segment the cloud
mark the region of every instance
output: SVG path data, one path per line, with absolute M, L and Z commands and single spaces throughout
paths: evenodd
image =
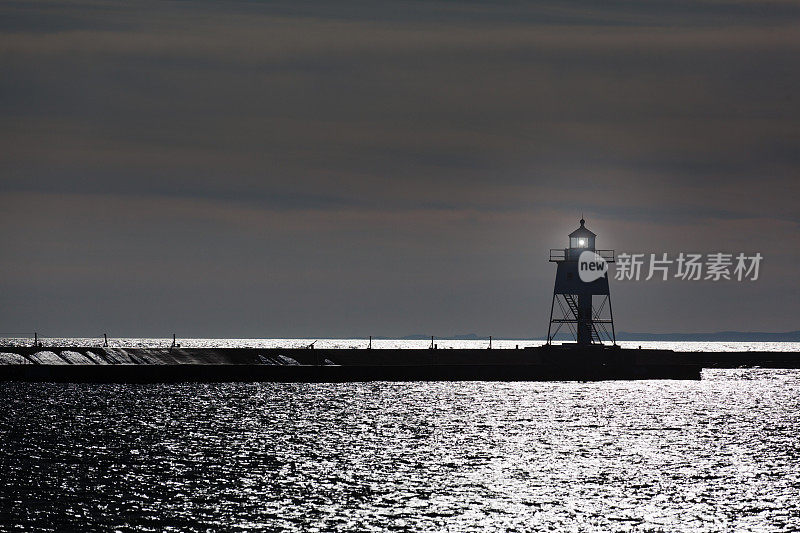
M 241 323 L 252 329 L 266 317 L 279 329 L 298 331 L 309 322 L 332 334 L 345 323 L 368 322 L 402 335 L 426 320 L 464 332 L 480 317 L 464 309 L 463 294 L 474 295 L 475 305 L 496 311 L 511 335 L 525 334 L 531 328 L 532 298 L 546 298 L 551 273 L 538 254 L 558 245 L 583 209 L 612 246 L 711 246 L 764 247 L 782 278 L 797 264 L 796 228 L 800 137 L 800 106 L 796 97 L 800 7 L 791 2 L 684 2 L 647 3 L 468 3 L 422 2 L 353 4 L 239 3 L 152 3 L 148 9 L 107 2 L 7 3 L 0 7 L 0 143 L 0 192 L 4 206 L 0 242 L 16 253 L 3 259 L 6 319 L 18 323 L 42 315 L 60 324 L 64 315 L 45 313 L 48 291 L 57 291 L 92 321 L 91 282 L 131 299 L 137 316 L 166 290 L 199 306 L 229 297 L 228 318 L 212 312 L 202 315 L 233 335 Z M 357 292 L 364 306 L 336 318 L 312 310 L 344 297 L 345 289 Z M 776 279 L 762 286 L 788 312 L 793 306 Z M 678 325 L 675 308 L 660 309 L 657 324 Z M 633 310 L 647 308 L 645 295 L 622 298 Z M 307 302 L 283 318 L 278 301 Z M 378 318 L 373 310 L 395 300 L 398 312 Z M 723 304 L 717 310 L 733 322 L 750 324 Z M 37 304 L 24 304 L 26 291 L 41 294 Z M 213 296 L 193 296 L 192 287 L 203 287 Z M 147 302 L 135 298 L 136 289 L 149 293 Z M 494 286 L 509 304 L 497 303 Z M 267 298 L 271 312 L 257 312 Z

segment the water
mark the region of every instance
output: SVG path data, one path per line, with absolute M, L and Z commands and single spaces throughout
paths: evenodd
M 205 531 L 210 530 L 397 531 L 533 531 L 797 531 L 800 527 L 800 438 L 800 370 L 736 370 L 704 370 L 703 380 L 579 383 L 447 383 L 80 385 L 0 383 L 0 530 L 68 530 Z
M 313 342 L 316 348 L 366 348 L 369 340 L 361 339 L 205 339 L 195 338 L 183 339 L 177 341 L 184 347 L 193 347 L 197 348 L 216 347 L 268 348 L 275 347 L 302 348 Z M 622 348 L 638 348 L 669 349 L 679 351 L 800 351 L 800 342 L 739 342 L 685 341 L 619 341 Z M 173 338 L 113 338 L 109 340 L 109 347 L 170 347 Z M 372 344 L 375 349 L 418 348 L 427 348 L 430 344 L 430 339 L 418 340 L 394 339 L 373 339 Z M 69 346 L 103 346 L 103 337 L 75 338 L 39 338 L 44 345 Z M 488 348 L 489 340 L 457 340 L 438 339 L 434 340 L 439 349 L 480 348 Z M 492 347 L 499 349 L 512 349 L 516 347 L 544 345 L 544 340 L 493 340 Z M 0 346 L 32 346 L 33 338 L 23 337 L 9 338 L 0 338 Z

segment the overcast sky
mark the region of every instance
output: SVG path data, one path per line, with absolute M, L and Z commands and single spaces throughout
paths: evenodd
M 631 252 L 760 252 L 764 257 L 757 282 L 611 282 L 617 331 L 694 332 L 725 330 L 799 330 L 800 272 L 800 5 L 796 2 L 707 1 L 511 2 L 291 2 L 2 2 L 0 15 L 0 334 L 155 336 L 304 337 L 471 333 L 519 337 L 545 334 L 555 271 L 547 249 L 563 246 L 583 212 L 601 247 Z

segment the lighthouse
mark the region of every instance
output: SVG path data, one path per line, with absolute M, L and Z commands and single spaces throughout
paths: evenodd
M 616 345 L 615 334 L 608 278 L 608 265 L 615 261 L 614 250 L 598 250 L 595 246 L 597 235 L 585 227 L 585 220 L 581 218 L 579 227 L 568 235 L 570 245 L 566 248 L 551 249 L 549 262 L 556 262 L 557 268 L 548 329 L 547 344 L 551 344 L 556 335 L 563 330 L 570 335 L 577 346 L 601 345 L 607 342 Z

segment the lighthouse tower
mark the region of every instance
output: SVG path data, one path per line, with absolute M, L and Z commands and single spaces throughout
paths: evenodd
M 599 250 L 595 248 L 596 234 L 585 227 L 585 220 L 581 219 L 579 228 L 569 234 L 569 248 L 550 249 L 550 262 L 556 262 L 557 268 L 548 331 L 547 344 L 551 344 L 556 335 L 563 329 L 570 334 L 577 345 L 583 346 L 608 342 L 616 345 L 612 310 L 608 279 L 608 264 L 614 262 L 614 250 Z

